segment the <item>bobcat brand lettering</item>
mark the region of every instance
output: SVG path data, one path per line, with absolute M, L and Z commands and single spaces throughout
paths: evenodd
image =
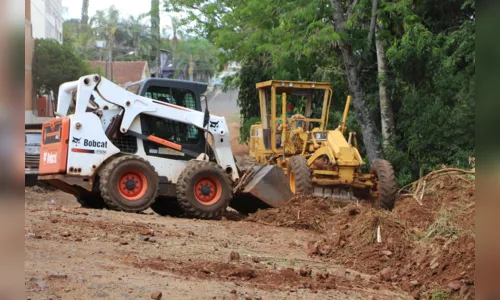
M 43 155 L 43 163 L 44 165 L 51 164 L 56 164 L 57 162 L 57 153 L 53 153 L 45 152 Z
M 84 139 L 83 144 L 83 146 L 87 147 L 100 148 L 107 148 L 107 141 L 105 142 L 101 142 L 93 140 Z

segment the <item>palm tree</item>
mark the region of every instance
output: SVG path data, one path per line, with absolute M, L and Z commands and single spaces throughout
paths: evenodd
M 175 62 L 175 67 L 177 75 L 188 73 L 190 80 L 203 81 L 208 81 L 210 77 L 215 74 L 217 62 L 217 52 L 214 46 L 207 40 L 199 38 L 191 38 L 178 43 L 176 51 L 174 54 Z
M 131 16 L 124 22 L 124 26 L 128 35 L 129 39 L 132 41 L 132 45 L 134 50 L 134 54 L 137 58 L 139 56 L 141 51 L 145 53 L 150 50 L 147 48 L 150 44 L 151 36 L 151 32 L 150 27 L 146 24 L 144 22 L 146 15 L 144 14 L 137 17 Z
M 113 53 L 113 49 L 115 41 L 115 37 L 118 27 L 120 19 L 119 11 L 117 10 L 115 6 L 110 6 L 107 10 L 103 10 L 97 11 L 95 15 L 91 20 L 91 24 L 97 35 L 107 39 L 108 47 L 108 61 L 112 62 Z M 112 64 L 111 65 L 111 70 L 110 77 L 112 81 L 113 75 Z

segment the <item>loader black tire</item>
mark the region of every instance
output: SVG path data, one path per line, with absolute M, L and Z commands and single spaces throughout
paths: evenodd
M 187 163 L 185 168 L 181 173 L 176 184 L 177 194 L 177 201 L 187 217 L 203 219 L 215 219 L 220 217 L 226 210 L 232 197 L 231 181 L 228 176 L 220 166 L 213 162 L 192 160 Z
M 290 158 L 288 162 L 287 172 L 287 176 L 290 187 L 293 194 L 299 194 L 308 195 L 312 194 L 313 190 L 313 185 L 311 175 L 311 171 L 308 165 L 307 161 L 302 155 L 297 155 Z
M 376 189 L 379 195 L 373 199 L 374 206 L 378 209 L 391 210 L 394 208 L 396 196 L 397 189 L 397 185 L 392 165 L 388 161 L 384 160 L 378 160 L 374 162 L 371 168 L 371 174 L 375 175 L 377 183 Z
M 140 212 L 150 207 L 156 199 L 159 188 L 159 178 L 153 166 L 147 161 L 135 155 L 124 155 L 114 159 L 101 170 L 99 175 L 100 179 L 100 187 L 101 195 L 106 205 L 109 209 L 128 212 Z
M 99 193 L 84 193 L 86 194 L 81 194 L 77 196 L 76 197 L 77 202 L 81 205 L 82 208 L 97 209 L 101 209 L 105 208 L 105 203 L 102 197 Z
M 159 196 L 156 200 L 151 206 L 151 209 L 156 213 L 161 216 L 168 216 L 177 217 L 181 216 L 184 212 L 178 203 L 176 198 Z

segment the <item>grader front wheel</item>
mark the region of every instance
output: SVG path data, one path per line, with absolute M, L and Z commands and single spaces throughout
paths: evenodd
M 290 158 L 288 164 L 287 171 L 287 175 L 289 183 L 290 188 L 293 194 L 302 194 L 307 195 L 312 194 L 313 188 L 312 180 L 311 176 L 311 172 L 306 159 L 302 156 L 298 155 Z
M 394 208 L 397 188 L 396 180 L 394 175 L 394 171 L 391 164 L 385 160 L 377 160 L 372 166 L 371 170 L 371 174 L 374 175 L 376 185 L 372 192 L 374 203 L 375 208 L 380 209 L 391 210 Z

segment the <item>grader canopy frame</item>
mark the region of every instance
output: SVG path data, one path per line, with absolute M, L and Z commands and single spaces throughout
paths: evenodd
M 327 127 L 328 121 L 328 113 L 332 97 L 332 91 L 330 83 L 320 82 L 306 82 L 269 80 L 265 82 L 258 83 L 259 95 L 261 110 L 262 132 L 264 136 L 263 154 L 267 155 L 272 153 L 279 154 L 283 154 L 283 141 L 287 140 L 287 130 L 283 130 L 287 125 L 291 126 L 299 124 L 304 130 L 311 129 L 310 126 L 323 130 Z M 295 114 L 291 117 L 287 117 L 287 106 L 290 102 L 290 97 L 305 97 L 302 113 Z M 317 117 L 313 117 L 313 105 L 319 106 L 321 114 Z M 294 103 L 298 106 L 301 101 L 299 100 Z M 275 140 L 281 140 L 282 142 L 277 144 Z

